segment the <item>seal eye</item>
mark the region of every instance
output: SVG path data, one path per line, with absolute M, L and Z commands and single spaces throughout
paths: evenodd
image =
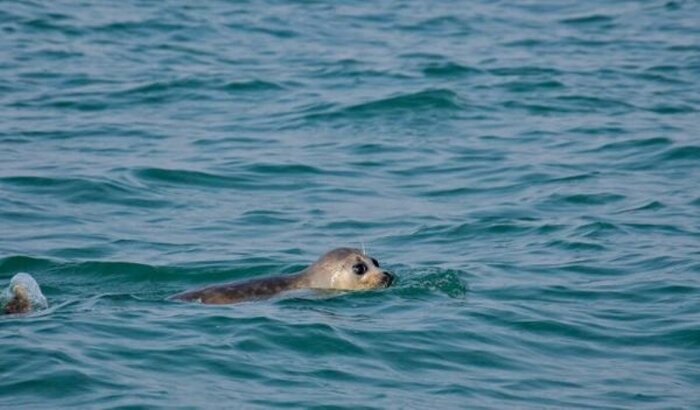
M 362 275 L 366 273 L 368 269 L 366 264 L 364 263 L 360 263 L 353 265 L 353 267 L 352 268 L 354 273 L 358 275 Z
M 380 266 L 378 262 L 375 258 L 371 258 L 372 261 L 375 266 L 375 267 L 379 267 Z

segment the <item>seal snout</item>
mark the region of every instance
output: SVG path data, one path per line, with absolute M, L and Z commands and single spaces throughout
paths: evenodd
M 391 273 L 387 271 L 384 271 L 383 273 L 384 275 L 382 281 L 382 282 L 386 288 L 387 287 L 391 286 L 395 279 L 395 276 Z

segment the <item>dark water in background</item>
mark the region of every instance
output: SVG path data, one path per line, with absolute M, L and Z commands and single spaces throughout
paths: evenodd
M 160 406 L 177 407 L 528 408 L 697 408 L 700 403 L 700 9 L 699 1 L 541 2 L 432 2 L 376 1 L 346 5 L 312 1 L 130 2 L 0 1 L 0 280 L 3 287 L 15 272 L 28 271 L 40 282 L 53 307 L 40 315 L 0 320 L 0 408 Z M 227 307 L 204 307 L 164 301 L 172 293 L 207 284 L 296 271 L 333 246 L 362 246 L 401 277 L 396 287 L 384 291 L 321 297 L 304 295 Z

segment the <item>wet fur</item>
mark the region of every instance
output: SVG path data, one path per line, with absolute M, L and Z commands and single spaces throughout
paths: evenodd
M 268 298 L 284 291 L 294 289 L 298 287 L 299 275 L 287 276 L 250 280 L 243 282 L 224 285 L 216 285 L 193 291 L 186 292 L 173 296 L 172 299 L 176 300 L 192 302 L 197 302 L 205 304 L 227 304 L 258 299 Z
M 20 286 L 16 286 L 14 290 L 14 297 L 10 301 L 4 308 L 4 314 L 18 314 L 27 313 L 31 311 L 32 307 L 31 302 L 27 293 L 26 289 Z
M 285 291 L 300 289 L 333 290 L 356 290 L 371 289 L 390 286 L 394 277 L 389 273 L 380 269 L 378 265 L 375 266 L 372 259 L 359 250 L 351 248 L 338 248 L 327 253 L 303 271 L 294 275 L 265 278 L 227 284 L 210 286 L 201 289 L 177 294 L 170 298 L 174 300 L 207 304 L 228 304 L 251 300 L 268 298 Z M 352 271 L 352 266 L 357 263 L 365 263 L 368 271 L 362 275 L 355 275 Z

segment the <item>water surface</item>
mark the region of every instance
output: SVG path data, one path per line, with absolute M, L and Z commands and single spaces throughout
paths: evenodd
M 33 408 L 217 407 L 388 408 L 694 408 L 700 406 L 700 134 L 700 5 L 697 1 L 543 2 L 480 1 L 467 3 L 375 1 L 347 4 L 310 1 L 158 2 L 131 0 L 117 3 L 13 1 L 0 6 L 0 286 L 21 270 L 37 278 L 52 307 L 35 315 L 0 319 L 0 407 Z M 297 271 L 335 246 L 363 247 L 400 278 L 389 290 L 331 296 L 296 295 L 234 306 L 208 307 L 168 302 L 167 296 L 192 287 Z

